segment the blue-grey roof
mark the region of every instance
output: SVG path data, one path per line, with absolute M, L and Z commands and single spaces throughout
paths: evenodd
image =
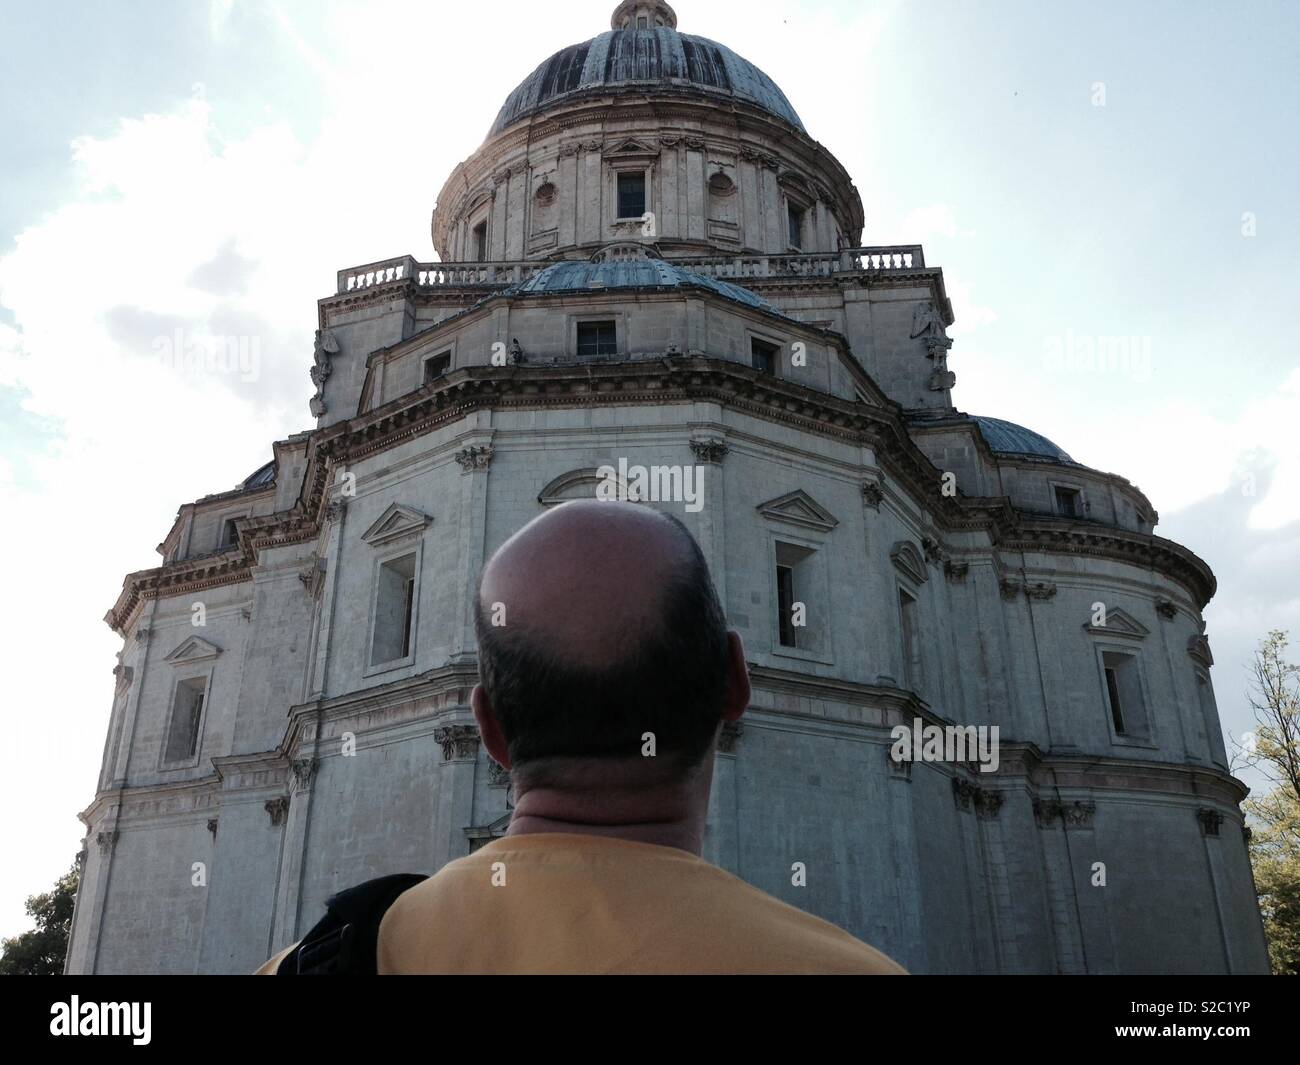
M 973 416 L 985 441 L 994 452 L 1005 454 L 1024 455 L 1047 458 L 1057 462 L 1076 464 L 1072 458 L 1051 440 L 1021 425 L 1000 419 L 981 416 Z
M 241 489 L 252 489 L 274 483 L 277 472 L 277 462 L 273 460 L 260 467 L 241 483 Z
M 645 258 L 601 262 L 579 261 L 561 261 L 546 267 L 527 280 L 506 288 L 503 294 L 518 295 L 649 287 L 662 288 L 693 286 L 706 288 L 727 299 L 775 314 L 782 313 L 773 305 L 752 291 L 734 284 L 695 273 L 665 260 Z
M 653 86 L 726 95 L 768 111 L 805 133 L 802 123 L 782 91 L 764 72 L 726 47 L 705 38 L 680 33 L 667 27 L 607 31 L 588 41 L 560 50 L 536 68 L 506 99 L 490 131 L 489 136 L 571 94 L 608 91 L 617 86 L 640 92 Z

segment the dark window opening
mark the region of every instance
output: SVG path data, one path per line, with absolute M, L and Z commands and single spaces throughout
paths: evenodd
M 225 548 L 231 547 L 236 545 L 238 541 L 237 528 L 235 519 L 227 519 L 223 525 L 220 547 Z
M 181 682 L 177 687 L 164 760 L 171 762 L 183 761 L 194 757 L 198 749 L 199 734 L 206 692 L 206 680 L 198 678 Z
M 1118 680 L 1115 668 L 1105 667 L 1105 675 L 1110 708 L 1115 732 L 1119 735 L 1125 734 L 1125 728 L 1121 703 Z
M 751 364 L 753 368 L 763 373 L 770 374 L 776 374 L 776 362 L 778 350 L 777 346 L 752 337 L 751 342 Z
M 613 355 L 617 353 L 615 321 L 595 321 L 593 322 L 579 322 L 577 326 L 577 355 L 582 356 Z
M 1074 518 L 1082 517 L 1081 494 L 1079 490 L 1057 486 L 1054 490 L 1056 508 L 1058 515 Z
M 779 642 L 783 646 L 796 647 L 795 628 L 793 624 L 794 594 L 794 572 L 791 566 L 778 564 L 776 568 L 778 605 Z
M 410 654 L 414 599 L 415 582 L 413 577 L 407 579 L 403 611 L 404 619 L 401 652 L 403 658 Z
M 424 366 L 424 383 L 427 384 L 444 375 L 449 371 L 451 356 L 451 352 L 445 352 L 425 360 Z
M 802 234 L 804 215 L 804 210 L 789 202 L 787 206 L 788 214 L 788 238 L 790 246 L 798 249 L 802 247 Z
M 619 173 L 617 180 L 618 218 L 641 218 L 646 211 L 645 173 Z
M 900 588 L 899 599 L 904 675 L 905 682 L 915 690 L 920 682 L 919 644 L 916 613 L 917 609 L 916 598 Z
M 474 227 L 473 232 L 473 241 L 474 261 L 482 262 L 487 260 L 487 224 L 486 220 Z

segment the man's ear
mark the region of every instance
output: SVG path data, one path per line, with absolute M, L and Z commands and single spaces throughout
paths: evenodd
M 727 696 L 722 721 L 734 721 L 740 718 L 747 708 L 751 697 L 751 689 L 743 642 L 739 634 L 734 631 L 728 631 L 728 673 Z
M 471 692 L 471 706 L 477 723 L 481 741 L 490 756 L 507 771 L 512 768 L 507 745 L 486 692 L 481 685 L 476 685 Z

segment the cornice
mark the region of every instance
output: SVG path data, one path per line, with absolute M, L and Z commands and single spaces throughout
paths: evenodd
M 1116 529 L 1081 529 L 1068 522 L 1038 517 L 1015 510 L 1006 499 L 976 500 L 941 495 L 939 471 L 910 438 L 901 408 L 853 402 L 761 373 L 738 363 L 708 357 L 668 356 L 656 360 L 540 366 L 473 366 L 459 369 L 437 382 L 356 418 L 328 426 L 312 441 L 300 499 L 291 510 L 247 521 L 239 553 L 178 562 L 128 575 L 119 598 L 104 620 L 123 635 L 142 601 L 248 580 L 260 551 L 315 539 L 324 520 L 327 481 L 335 464 L 350 464 L 444 427 L 479 409 L 516 410 L 712 401 L 759 418 L 875 450 L 878 461 L 930 511 L 936 526 L 946 531 L 987 530 L 997 548 L 1099 557 L 1155 569 L 1185 583 L 1202 609 L 1214 592 L 1216 583 L 1206 564 L 1189 550 L 1163 538 Z

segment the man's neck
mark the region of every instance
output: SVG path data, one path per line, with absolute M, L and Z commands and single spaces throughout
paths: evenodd
M 613 778 L 603 766 L 598 778 L 577 783 L 572 775 L 562 786 L 545 780 L 519 791 L 508 835 L 562 832 L 603 836 L 674 847 L 699 855 L 702 851 L 711 774 L 693 775 L 687 779 L 634 783 L 634 774 Z
M 700 856 L 703 848 L 703 833 L 701 828 L 677 822 L 663 823 L 602 824 L 522 814 L 516 809 L 506 835 L 513 836 L 544 833 L 565 833 L 600 836 L 675 848 Z

